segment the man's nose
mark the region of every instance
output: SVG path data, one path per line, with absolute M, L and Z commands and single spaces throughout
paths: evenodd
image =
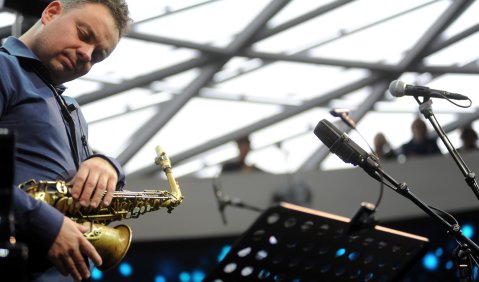
M 89 44 L 85 44 L 78 48 L 78 55 L 79 59 L 83 62 L 91 62 L 92 56 L 94 50 L 94 46 Z

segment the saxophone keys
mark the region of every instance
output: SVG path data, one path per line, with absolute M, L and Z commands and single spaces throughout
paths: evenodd
M 56 184 L 56 189 L 59 193 L 63 194 L 67 194 L 68 193 L 68 189 L 64 182 L 62 181 L 58 181 L 54 184 Z
M 136 218 L 137 217 L 139 216 L 140 209 L 139 207 L 135 207 L 133 210 L 132 216 Z

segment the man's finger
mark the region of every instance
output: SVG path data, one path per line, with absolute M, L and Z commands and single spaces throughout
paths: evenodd
M 79 272 L 81 274 L 81 278 L 85 279 L 90 277 L 89 265 L 87 260 L 84 258 L 80 252 L 81 251 L 77 251 L 72 254 L 73 260 L 76 264 L 76 268 Z
M 82 278 L 82 277 L 76 266 L 75 262 L 74 262 L 72 257 L 68 255 L 66 255 L 62 257 L 62 259 L 63 263 L 67 271 L 73 278 L 77 280 L 81 280 Z M 84 262 L 82 258 L 83 264 Z
M 86 180 L 88 177 L 89 171 L 83 167 L 80 167 L 80 168 L 73 178 L 70 182 L 73 186 L 71 192 L 73 198 L 75 199 L 79 199 L 82 193 L 83 188 Z
M 103 197 L 106 191 L 108 182 L 108 178 L 104 177 L 100 177 L 97 181 L 96 187 L 95 189 L 95 193 L 91 200 L 91 206 L 94 208 L 98 207 L 98 206 L 102 200 Z
M 96 266 L 100 266 L 102 263 L 102 259 L 96 250 L 93 246 L 89 241 L 85 239 L 85 240 L 80 243 L 80 248 L 81 252 L 91 259 Z
M 114 193 L 116 189 L 116 185 L 117 181 L 115 178 L 115 181 L 110 180 L 108 183 L 107 190 L 105 191 L 107 191 L 104 198 L 103 199 L 103 204 L 104 206 L 108 206 L 111 202 L 113 198 Z
M 89 173 L 88 178 L 85 182 L 83 188 L 83 190 L 80 197 L 80 204 L 85 207 L 89 205 L 93 192 L 94 191 L 98 181 L 99 175 L 95 173 Z

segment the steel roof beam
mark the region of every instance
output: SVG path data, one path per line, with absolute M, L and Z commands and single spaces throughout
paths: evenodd
M 201 44 L 185 40 L 170 38 L 162 36 L 148 34 L 137 32 L 132 30 L 125 36 L 140 40 L 144 40 L 157 43 L 170 45 L 183 48 L 193 49 L 213 55 L 219 55 L 221 56 L 228 55 L 229 51 L 224 48 L 212 46 L 207 44 Z M 323 6 L 292 19 L 274 28 L 268 29 L 262 28 L 260 32 L 251 39 L 251 42 L 255 42 L 274 35 L 283 31 L 287 28 L 291 28 L 302 23 L 332 10 L 345 4 L 356 0 L 341 0 Z
M 339 98 L 353 91 L 363 88 L 382 79 L 382 76 L 376 75 L 369 75 L 362 79 L 346 85 L 336 90 L 331 91 L 319 97 L 317 97 L 306 102 L 303 105 L 295 107 L 290 107 L 285 111 L 258 121 L 252 124 L 236 130 L 232 132 L 204 143 L 186 151 L 170 157 L 170 159 L 173 164 L 177 164 L 187 160 L 196 155 L 198 155 L 226 143 L 247 135 L 283 120 L 294 116 L 308 110 L 325 105 L 332 99 Z M 137 171 L 135 175 L 149 174 L 158 172 L 158 169 L 153 165 Z
M 184 92 L 170 101 L 167 107 L 142 126 L 138 131 L 133 134 L 134 139 L 130 139 L 130 143 L 120 154 L 116 159 L 123 165 L 126 163 L 155 135 L 160 131 L 163 127 L 190 99 L 198 94 L 201 88 L 209 84 L 214 76 L 228 61 L 232 57 L 249 43 L 250 40 L 265 26 L 268 21 L 290 2 L 290 0 L 278 0 L 272 2 L 261 12 L 250 23 L 229 45 L 226 49 L 228 52 L 228 57 L 219 59 L 207 66 L 205 66 L 199 76 L 185 88 Z
M 311 11 L 305 13 L 297 17 L 283 23 L 273 28 L 267 29 L 262 30 L 254 39 L 255 43 L 256 42 L 277 34 L 286 30 L 294 27 L 317 17 L 332 11 L 333 10 L 338 8 L 357 0 L 338 0 L 319 7 Z
M 429 46 L 434 42 L 447 27 L 456 20 L 473 1 L 465 0 L 459 0 L 455 1 L 452 1 L 448 9 L 441 15 L 438 18 L 430 27 L 425 33 L 416 43 L 413 48 L 409 50 L 399 65 L 400 69 L 404 70 L 408 70 L 414 65 L 421 61 L 421 60 L 425 55 Z
M 282 61 L 291 62 L 312 64 L 319 65 L 325 65 L 342 67 L 349 68 L 360 68 L 367 69 L 372 71 L 389 72 L 397 72 L 398 68 L 396 65 L 390 65 L 378 63 L 369 63 L 361 61 L 334 59 L 316 57 L 312 57 L 304 53 L 291 54 L 291 55 L 277 53 L 273 53 L 254 51 L 249 50 L 244 52 L 244 55 L 251 58 L 256 58 L 269 61 Z
M 191 41 L 172 38 L 162 36 L 143 33 L 132 30 L 128 32 L 127 37 L 134 39 L 157 43 L 162 44 L 169 45 L 181 48 L 185 48 L 197 50 L 211 55 L 222 55 L 220 56 L 226 55 L 225 49 L 221 47 L 217 47 L 207 44 L 196 43 Z
M 318 43 L 312 46 L 306 48 L 291 55 L 290 60 L 293 58 L 296 59 L 302 59 L 304 63 L 313 62 L 313 61 L 306 59 L 308 56 L 307 52 L 311 49 L 316 48 L 320 46 L 325 45 L 345 37 L 367 29 L 375 26 L 398 17 L 403 15 L 414 11 L 438 1 L 434 0 L 429 2 L 395 14 L 378 20 L 374 22 L 364 25 L 350 31 L 341 33 L 337 36 L 327 40 Z M 376 69 L 379 71 L 383 71 L 387 72 L 398 71 L 398 66 L 390 67 L 386 65 L 378 65 L 362 63 L 357 61 L 353 61 L 349 62 L 345 61 L 340 62 L 346 65 L 350 64 L 352 68 L 353 67 L 369 67 L 372 69 Z M 269 55 L 265 52 L 258 52 L 257 55 L 260 56 L 264 56 L 264 63 L 257 67 L 222 80 L 222 82 L 238 77 L 245 74 L 256 70 L 268 65 L 273 62 L 265 57 Z M 339 63 L 339 60 L 334 60 L 318 59 L 317 63 Z M 255 54 L 254 50 L 248 49 L 242 52 L 242 56 L 243 55 L 247 56 L 248 53 Z M 281 57 L 277 57 L 278 59 Z
M 201 6 L 210 4 L 213 2 L 220 1 L 218 0 L 207 0 L 209 1 L 204 1 L 199 3 L 195 3 L 195 4 L 174 10 L 164 11 L 166 12 L 162 14 L 157 16 L 152 17 L 139 21 L 134 22 L 134 25 L 137 25 L 143 23 L 172 15 L 193 9 Z
M 206 64 L 211 62 L 212 58 L 204 56 L 196 58 L 193 59 L 189 59 L 181 63 L 150 73 L 131 79 L 120 84 L 111 86 L 94 92 L 84 94 L 76 98 L 77 102 L 81 105 L 84 105 L 101 99 L 106 98 L 119 93 L 132 89 L 136 87 L 141 87 L 145 85 L 164 78 L 176 74 L 195 68 L 200 67 Z

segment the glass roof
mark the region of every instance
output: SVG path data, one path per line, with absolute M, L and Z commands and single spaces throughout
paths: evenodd
M 335 156 L 328 155 L 328 151 L 313 133 L 314 126 L 322 119 L 334 121 L 343 130 L 348 131 L 347 127 L 328 113 L 333 108 L 347 108 L 358 125 L 357 130 L 371 146 L 374 135 L 382 131 L 395 148 L 411 139 L 410 125 L 418 113 L 418 103 L 411 97 L 394 98 L 387 90 L 390 82 L 399 79 L 408 83 L 464 94 L 472 98 L 471 108 L 459 108 L 444 100 L 434 99 L 433 110 L 439 122 L 449 134 L 452 144 L 459 146 L 458 127 L 471 122 L 475 130 L 479 129 L 475 92 L 479 69 L 477 65 L 479 40 L 477 15 L 479 10 L 478 1 L 364 0 L 359 1 L 259 0 L 162 1 L 146 0 L 128 1 L 133 21 L 127 36 L 121 40 L 113 54 L 84 77 L 65 85 L 69 88 L 64 94 L 77 98 L 89 123 L 90 144 L 95 150 L 117 157 L 129 174 L 147 175 L 157 171 L 153 164 L 156 144 L 162 145 L 172 161 L 176 176 L 212 177 L 218 175 L 222 163 L 238 155 L 234 140 L 244 135 L 250 135 L 252 151 L 247 160 L 269 173 L 293 173 L 303 170 L 351 167 Z M 0 29 L 4 38 L 18 25 L 18 15 L 5 8 L 0 14 Z M 366 149 L 369 145 L 355 132 L 349 132 L 351 138 Z

